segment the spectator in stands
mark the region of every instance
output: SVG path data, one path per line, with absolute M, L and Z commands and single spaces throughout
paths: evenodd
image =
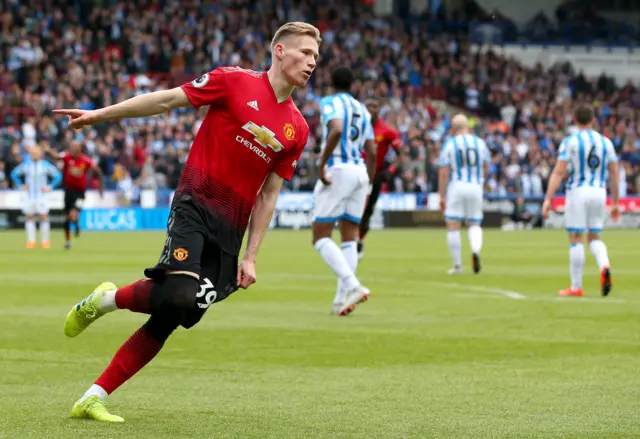
M 8 189 L 9 187 L 9 183 L 7 178 L 7 174 L 5 171 L 5 163 L 1 161 L 0 162 L 0 189 Z
M 10 175 L 13 170 L 23 161 L 23 157 L 20 152 L 20 144 L 15 140 L 11 145 L 6 154 L 3 160 L 5 165 L 4 169 L 5 175 Z M 10 187 L 13 187 L 13 182 L 10 182 Z

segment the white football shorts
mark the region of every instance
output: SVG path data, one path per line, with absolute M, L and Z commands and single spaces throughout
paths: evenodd
M 448 185 L 446 200 L 445 219 L 450 220 L 462 221 L 465 220 L 470 223 L 481 223 L 483 219 L 483 189 L 481 185 L 477 184 L 459 181 L 453 181 Z
M 49 206 L 47 202 L 43 197 L 38 199 L 25 199 L 22 211 L 25 215 L 44 215 L 49 213 Z
M 340 164 L 327 169 L 327 178 L 331 181 L 331 185 L 325 185 L 318 179 L 314 190 L 313 222 L 333 223 L 341 218 L 359 224 L 364 211 L 368 193 L 369 179 L 366 169 L 362 166 L 347 164 Z
M 607 196 L 605 188 L 593 187 L 585 186 L 572 189 L 566 194 L 565 215 L 565 227 L 568 232 L 577 233 L 583 233 L 587 231 L 593 233 L 601 233 L 607 215 L 606 200 Z

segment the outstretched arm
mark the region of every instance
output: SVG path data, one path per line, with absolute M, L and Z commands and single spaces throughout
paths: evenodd
M 57 152 L 56 150 L 52 149 L 50 145 L 47 145 L 43 147 L 43 151 L 56 161 L 61 160 L 62 156 L 61 153 Z M 56 111 L 58 110 L 53 110 Z
M 87 125 L 92 125 L 100 122 L 116 120 L 127 118 L 134 118 L 150 116 L 160 114 L 176 108 L 191 106 L 191 103 L 183 89 L 180 86 L 169 90 L 162 90 L 139 95 L 116 104 L 95 110 L 89 111 L 74 109 L 69 109 L 53 110 L 54 113 L 70 116 L 69 128 L 80 128 Z

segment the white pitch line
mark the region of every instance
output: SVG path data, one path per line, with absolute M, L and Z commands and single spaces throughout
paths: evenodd
M 447 288 L 460 291 L 474 291 L 487 294 L 478 295 L 470 294 L 457 294 L 458 297 L 491 298 L 508 298 L 514 300 L 558 302 L 597 303 L 613 303 L 620 304 L 637 302 L 625 299 L 617 298 L 598 298 L 584 297 L 578 298 L 570 297 L 534 296 L 528 296 L 516 291 L 478 285 L 471 285 L 448 282 L 430 281 L 414 279 L 404 279 L 402 282 L 420 285 Z M 314 280 L 335 279 L 330 275 L 321 275 L 293 273 L 278 273 L 278 277 L 284 277 L 288 279 L 294 278 L 309 280 Z M 384 278 L 371 278 L 367 277 L 365 280 L 377 283 L 390 283 L 397 284 L 397 280 Z M 326 290 L 318 286 L 311 288 L 314 290 Z M 404 290 L 413 294 L 414 290 Z
M 475 291 L 498 295 L 517 300 L 528 298 L 521 293 L 515 291 L 489 287 L 476 285 L 461 284 L 450 282 L 429 281 L 412 279 L 403 279 L 403 282 L 427 286 L 431 286 L 461 290 L 466 290 Z M 335 278 L 330 275 L 308 275 L 297 273 L 278 273 L 278 277 L 283 277 L 289 279 L 294 278 L 308 280 L 321 280 Z M 397 284 L 398 280 L 385 278 L 373 278 L 367 277 L 365 280 L 377 283 L 388 283 Z
M 418 282 L 422 282 L 430 284 L 435 286 L 448 287 L 467 290 L 490 293 L 491 294 L 495 294 L 509 298 L 518 300 L 523 299 L 527 299 L 527 297 L 521 293 L 515 291 L 496 288 L 476 285 L 470 285 L 446 282 L 424 281 L 415 281 Z
M 557 297 L 535 296 L 526 297 L 527 301 L 561 302 L 570 303 L 593 303 L 604 304 L 608 303 L 617 304 L 622 304 L 635 303 L 625 299 L 609 298 L 600 298 L 578 297 Z M 504 296 L 495 295 L 469 294 L 462 293 L 460 294 L 456 294 L 456 297 L 465 298 L 472 298 L 476 299 L 478 298 L 487 299 L 500 299 Z

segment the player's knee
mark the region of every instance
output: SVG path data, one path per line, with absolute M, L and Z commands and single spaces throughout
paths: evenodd
M 320 223 L 314 222 L 312 225 L 312 243 L 315 247 L 316 242 L 324 238 L 329 238 L 332 236 L 332 232 L 334 223 Z
M 340 220 L 340 228 L 341 238 L 342 242 L 356 241 L 359 231 L 360 224 L 344 219 Z
M 183 274 L 174 274 L 164 276 L 154 291 L 151 298 L 151 305 L 152 315 L 156 315 L 167 321 L 168 326 L 174 325 L 176 327 L 180 325 L 187 327 L 192 327 L 195 323 L 190 323 L 193 319 L 191 316 L 196 307 L 196 298 L 199 287 L 199 283 L 197 279 L 191 276 Z
M 600 233 L 590 232 L 587 236 L 587 240 L 590 242 L 594 241 L 598 241 L 602 238 L 600 238 Z
M 161 311 L 153 314 L 150 317 L 143 326 L 155 340 L 164 343 L 180 324 L 180 317 L 174 314 Z
M 582 233 L 570 233 L 569 235 L 570 243 L 573 244 L 581 243 L 584 241 L 584 237 Z
M 152 309 L 170 308 L 177 309 L 189 309 L 194 306 L 196 296 L 199 286 L 198 280 L 191 276 L 183 274 L 174 274 L 165 276 L 158 288 L 157 294 L 154 294 L 154 300 L 152 300 Z
M 459 221 L 451 220 L 446 221 L 447 229 L 453 231 L 462 229 L 461 228 L 461 222 Z

